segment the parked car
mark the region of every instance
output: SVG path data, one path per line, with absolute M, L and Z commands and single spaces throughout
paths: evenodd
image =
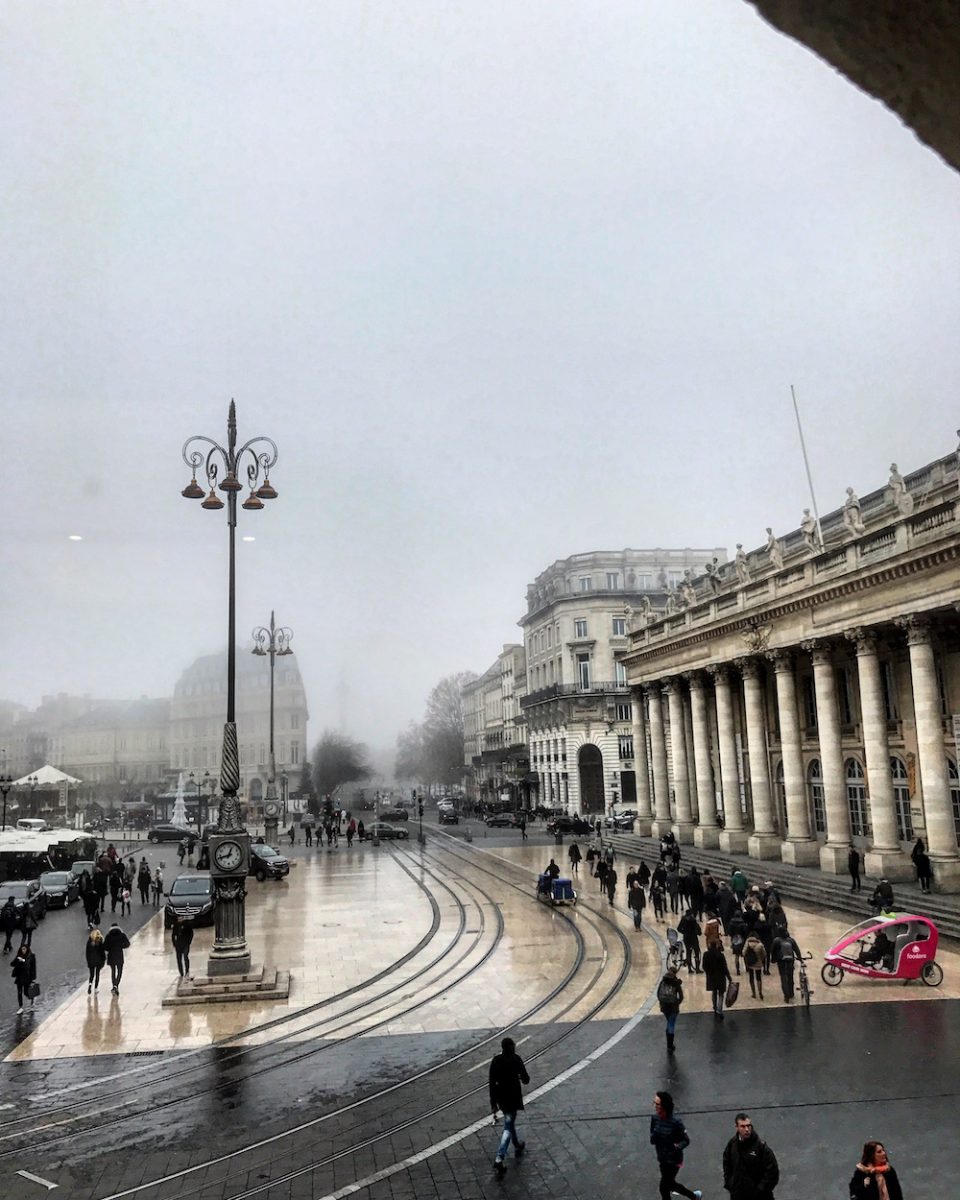
M 454 825 L 459 823 L 459 817 L 456 811 L 452 807 L 442 809 L 439 813 L 439 825 L 449 824 Z
M 186 829 L 170 824 L 159 824 L 151 827 L 147 834 L 147 840 L 152 843 L 167 842 L 178 842 L 185 837 L 193 840 L 197 838 L 194 830 Z
M 595 826 L 579 817 L 562 814 L 550 819 L 546 825 L 547 832 L 552 834 L 563 833 L 573 833 L 582 835 L 592 832 Z
M 94 860 L 76 860 L 71 863 L 69 870 L 78 881 L 78 887 L 83 874 L 88 875 L 88 880 L 92 880 L 95 864 Z
M 57 871 L 42 873 L 39 881 L 47 895 L 47 906 L 67 908 L 70 904 L 79 899 L 79 878 L 70 871 Z
M 637 815 L 636 811 L 627 809 L 609 816 L 605 817 L 605 827 L 624 830 L 632 830 L 634 820 Z
M 489 827 L 513 827 L 517 823 L 515 814 L 511 812 L 494 813 L 486 819 L 485 824 Z
M 398 807 L 384 811 L 380 815 L 381 819 L 388 821 L 407 821 L 409 818 L 409 814 L 404 807 Z
M 394 826 L 382 821 L 374 821 L 365 827 L 365 837 L 369 839 L 376 837 L 383 839 L 396 839 L 405 840 L 409 838 L 409 833 L 408 829 Z
M 47 895 L 38 878 L 32 880 L 8 881 L 0 886 L 0 907 L 2 907 L 12 895 L 19 917 L 28 906 L 36 919 L 41 920 L 45 918 L 47 907 Z
M 177 921 L 184 920 L 195 925 L 214 923 L 214 911 L 216 903 L 216 894 L 213 881 L 208 874 L 179 875 L 173 882 L 167 894 L 164 912 L 164 928 L 171 928 Z
M 274 879 L 280 879 L 289 874 L 290 869 L 288 860 L 272 847 L 264 843 L 255 842 L 250 845 L 250 865 L 249 874 L 255 876 L 261 883 L 269 878 Z

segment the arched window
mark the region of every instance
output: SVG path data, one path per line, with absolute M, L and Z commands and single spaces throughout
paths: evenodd
M 826 834 L 826 820 L 824 786 L 821 763 L 819 759 L 813 759 L 807 769 L 807 783 L 810 807 L 812 811 L 814 830 L 819 834 Z
M 956 763 L 948 758 L 948 768 L 949 784 L 956 835 L 958 842 L 960 842 L 960 772 Z
M 895 803 L 898 837 L 901 842 L 912 841 L 914 836 L 910 808 L 910 801 L 907 770 L 904 763 L 899 757 L 893 756 L 890 760 L 890 765 Z
M 868 837 L 871 831 L 867 798 L 867 792 L 863 767 L 855 758 L 849 758 L 845 764 L 846 791 L 850 815 L 852 836 Z

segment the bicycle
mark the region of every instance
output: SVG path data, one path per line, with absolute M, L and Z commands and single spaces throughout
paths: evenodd
M 806 962 L 812 960 L 813 956 L 812 952 L 808 952 L 801 956 L 799 962 L 799 989 L 800 995 L 806 1006 L 810 1005 L 811 999 L 814 994 L 810 986 L 809 978 L 806 966 Z
M 666 958 L 667 968 L 675 968 L 678 972 L 686 963 L 686 957 L 685 948 L 677 930 L 669 927 L 666 932 L 668 943 Z

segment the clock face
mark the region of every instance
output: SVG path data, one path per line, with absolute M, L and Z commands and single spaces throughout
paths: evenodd
M 241 864 L 243 860 L 243 849 L 237 841 L 225 841 L 218 845 L 214 853 L 214 860 L 219 869 L 227 872 L 236 870 Z
M 276 817 L 279 813 L 279 804 L 274 800 L 270 800 L 265 803 L 264 808 L 265 815 L 269 817 Z

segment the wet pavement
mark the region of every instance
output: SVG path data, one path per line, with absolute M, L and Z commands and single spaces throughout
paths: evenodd
M 885 1138 L 910 1199 L 939 1196 L 958 1165 L 951 1111 L 960 1056 L 960 956 L 951 946 L 940 950 L 946 977 L 941 989 L 849 980 L 829 991 L 816 977 L 812 1008 L 785 1005 L 774 985 L 763 1003 L 744 996 L 722 1023 L 714 1021 L 700 980 L 690 977 L 673 1063 L 665 1053 L 663 1021 L 651 999 L 661 968 L 663 924 L 637 934 L 620 904 L 612 910 L 584 871 L 577 907 L 551 908 L 533 899 L 533 875 L 557 849 L 541 832 L 524 845 L 511 830 L 464 842 L 462 827 L 407 843 L 337 850 L 294 848 L 297 867 L 282 884 L 249 884 L 248 931 L 255 958 L 290 967 L 294 982 L 287 1002 L 164 1010 L 159 1003 L 176 978 L 172 950 L 157 917 L 133 936 L 121 997 L 87 999 L 85 985 L 43 1000 L 32 1032 L 9 1050 L 0 1072 L 0 1195 L 43 1196 L 46 1179 L 75 1200 L 112 1197 L 487 1196 L 654 1196 L 657 1177 L 647 1134 L 653 1089 L 672 1090 L 693 1137 L 682 1177 L 709 1196 L 723 1194 L 717 1161 L 737 1108 L 751 1105 L 756 1124 L 781 1156 L 780 1200 L 842 1194 L 864 1139 Z M 498 1182 L 490 1169 L 494 1143 L 486 1094 L 486 1067 L 506 1025 L 530 1065 L 529 1152 Z M 797 941 L 820 955 L 850 921 L 840 914 L 800 911 L 788 909 Z M 203 971 L 209 932 L 197 931 L 193 969 Z

